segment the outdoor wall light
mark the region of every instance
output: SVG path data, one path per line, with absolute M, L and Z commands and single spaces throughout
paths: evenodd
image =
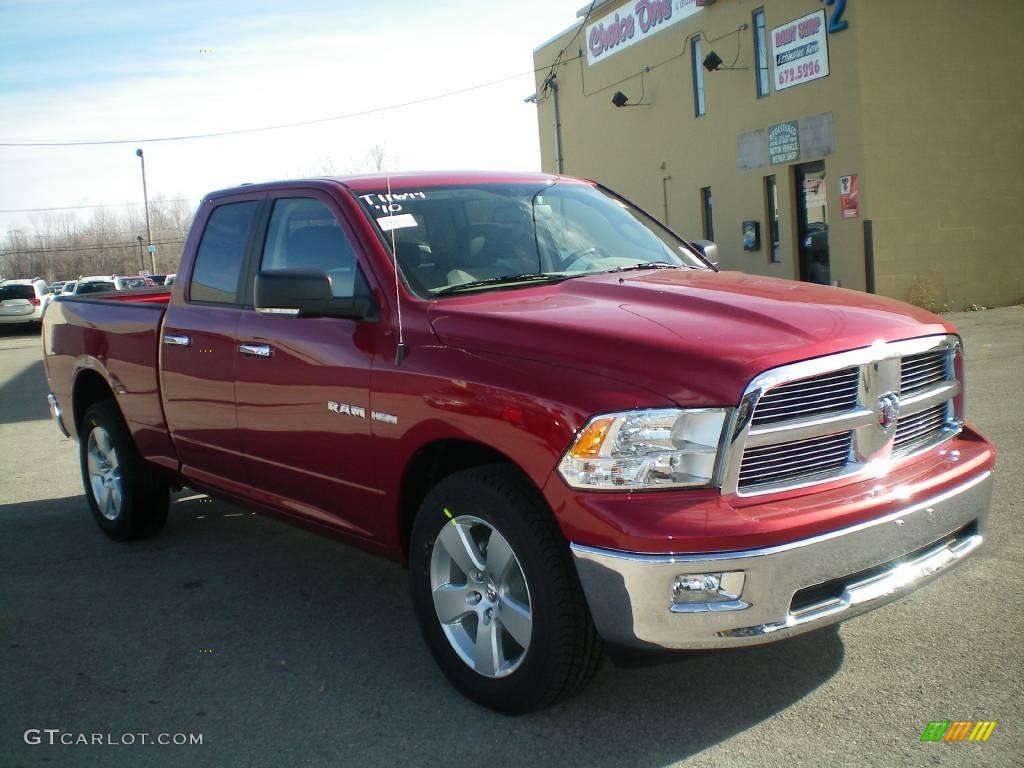
M 709 71 L 714 71 L 718 69 L 723 62 L 723 60 L 718 56 L 716 52 L 712 50 L 703 60 L 703 67 Z
M 626 103 L 630 100 L 625 94 L 618 90 L 613 96 L 611 101 L 614 106 L 618 108 L 621 107 L 631 107 L 650 106 L 650 104 L 643 101 L 643 94 L 641 97 L 641 101 L 634 103 Z

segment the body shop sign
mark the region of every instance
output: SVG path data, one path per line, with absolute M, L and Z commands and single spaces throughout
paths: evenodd
M 624 49 L 693 15 L 702 9 L 695 0 L 635 0 L 622 8 L 596 21 L 585 30 L 588 50 L 588 63 L 592 65 L 607 58 Z
M 775 80 L 775 90 L 778 91 L 824 77 L 829 74 L 829 66 L 826 31 L 825 12 L 821 10 L 773 29 L 772 34 Z

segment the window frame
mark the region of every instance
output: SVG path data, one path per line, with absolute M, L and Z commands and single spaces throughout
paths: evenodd
M 706 113 L 706 95 L 704 87 L 701 34 L 697 35 L 691 38 L 692 81 L 694 94 L 694 113 L 696 118 L 703 117 Z
M 781 263 L 781 231 L 779 211 L 779 197 L 777 176 L 773 173 L 764 177 L 765 208 L 769 263 L 776 264 Z
M 771 71 L 769 61 L 767 26 L 765 7 L 761 6 L 752 12 L 752 24 L 754 44 L 754 58 L 755 88 L 758 99 L 765 98 L 771 95 L 772 86 Z M 762 57 L 764 62 L 764 87 L 762 91 L 762 80 L 761 76 L 762 70 L 760 64 Z M 761 26 L 757 24 L 760 18 Z
M 703 236 L 705 240 L 715 242 L 714 237 L 713 210 L 713 200 L 712 187 L 707 186 L 700 189 L 701 217 Z

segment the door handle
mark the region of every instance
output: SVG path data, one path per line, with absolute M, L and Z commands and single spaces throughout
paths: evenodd
M 191 338 L 187 335 L 165 334 L 163 338 L 164 343 L 168 345 L 183 346 L 189 346 L 191 343 Z
M 268 345 L 246 344 L 239 344 L 239 351 L 243 354 L 256 357 L 269 358 L 271 355 L 272 348 Z

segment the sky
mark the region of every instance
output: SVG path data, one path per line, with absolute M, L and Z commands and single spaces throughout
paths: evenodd
M 240 183 L 361 170 L 373 145 L 384 147 L 387 164 L 397 169 L 541 169 L 536 108 L 523 102 L 534 90 L 532 50 L 574 23 L 584 0 L 304 0 L 300 3 L 258 0 L 153 0 L 0 0 L 0 143 L 129 139 L 129 143 L 70 147 L 0 147 L 0 238 L 13 228 L 30 228 L 41 214 L 12 210 L 142 202 L 141 174 L 135 148 L 144 149 L 149 196 L 200 200 L 205 192 Z M 272 126 L 361 112 L 366 115 L 303 127 L 186 141 L 141 140 Z M 506 82 L 401 109 L 380 109 L 499 80 Z

